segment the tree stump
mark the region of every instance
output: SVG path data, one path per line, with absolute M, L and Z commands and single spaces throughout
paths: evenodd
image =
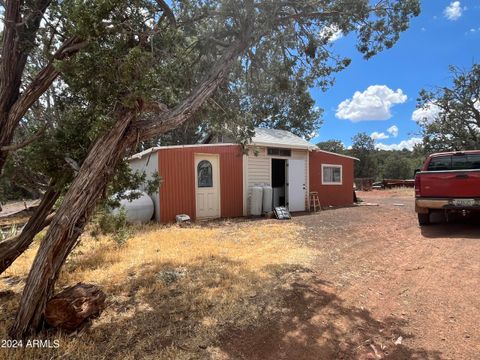
M 78 328 L 91 319 L 99 316 L 104 309 L 106 296 L 104 292 L 95 285 L 79 283 L 76 285 L 65 289 L 48 300 L 45 310 L 44 315 L 46 321 L 50 326 L 71 332 Z

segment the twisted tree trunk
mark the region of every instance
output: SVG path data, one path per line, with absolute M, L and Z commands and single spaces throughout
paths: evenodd
M 37 207 L 20 234 L 12 238 L 6 240 L 0 243 L 0 275 L 29 247 L 37 233 L 50 224 L 53 218 L 53 215 L 49 215 L 54 205 L 60 194 L 53 186 L 50 186 L 44 195 L 38 207 Z
M 9 333 L 12 338 L 22 338 L 41 329 L 44 311 L 47 301 L 53 294 L 54 286 L 64 262 L 76 243 L 95 207 L 96 201 L 100 198 L 113 174 L 116 166 L 129 146 L 137 140 L 159 135 L 177 127 L 189 119 L 206 101 L 224 79 L 231 65 L 248 44 L 247 39 L 243 38 L 231 44 L 230 46 L 212 67 L 204 80 L 178 106 L 171 110 L 167 110 L 162 106 L 156 106 L 161 115 L 153 123 L 134 121 L 138 110 L 118 109 L 115 116 L 116 122 L 110 130 L 96 141 L 82 165 L 54 218 L 47 233 L 40 246 L 26 282 L 15 321 Z
M 20 307 L 14 324 L 9 334 L 13 338 L 22 338 L 29 334 L 40 330 L 44 308 L 48 299 L 52 296 L 55 282 L 68 255 L 74 246 L 94 208 L 97 201 L 113 174 L 115 167 L 122 157 L 132 138 L 126 134 L 129 125 L 134 117 L 134 113 L 130 111 L 121 115 L 111 130 L 96 141 L 80 170 L 69 189 L 62 204 L 59 208 L 40 247 L 29 274 L 20 303 Z

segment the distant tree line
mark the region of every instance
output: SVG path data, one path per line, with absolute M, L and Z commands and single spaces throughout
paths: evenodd
M 371 178 L 379 181 L 383 179 L 410 179 L 414 177 L 415 170 L 421 166 L 425 157 L 423 146 L 417 146 L 411 151 L 407 149 L 399 150 L 380 150 L 375 148 L 374 140 L 370 136 L 365 133 L 359 133 L 352 138 L 353 143 L 350 149 L 345 148 L 344 144 L 339 140 L 328 140 L 317 144 L 318 147 L 323 150 L 352 156 L 357 158 L 361 161 L 355 163 L 355 178 Z

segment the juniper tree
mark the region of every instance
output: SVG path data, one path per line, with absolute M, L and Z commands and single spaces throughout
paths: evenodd
M 425 148 L 428 152 L 478 149 L 480 145 L 480 64 L 475 64 L 468 71 L 451 66 L 450 70 L 453 79 L 451 86 L 439 87 L 433 90 L 422 90 L 418 99 L 417 108 L 427 110 L 434 116 L 418 120 L 418 122 L 422 129 L 423 141 Z
M 346 67 L 349 61 L 333 54 L 328 42 L 330 36 L 321 30 L 327 28 L 357 35 L 358 49 L 367 58 L 393 45 L 408 26 L 410 18 L 419 14 L 419 1 L 380 1 L 372 6 L 368 0 L 296 1 L 208 1 L 196 2 L 183 1 L 173 2 L 172 9 L 162 1 L 121 1 L 103 0 L 93 4 L 73 1 L 62 10 L 69 21 L 65 26 L 73 37 L 88 41 L 84 51 L 58 65 L 67 85 L 93 107 L 97 118 L 104 119 L 95 130 L 95 139 L 72 182 L 41 244 L 26 282 L 19 309 L 10 335 L 18 338 L 40 329 L 43 310 L 66 258 L 77 242 L 100 197 L 124 155 L 143 141 L 156 137 L 175 129 L 192 118 L 222 85 L 229 90 L 238 86 L 239 72 L 247 75 L 269 67 L 270 59 L 280 59 L 283 67 L 279 84 L 296 81 L 300 89 L 328 84 L 333 73 Z M 246 97 L 255 97 L 254 88 Z M 251 83 L 246 76 L 246 85 Z

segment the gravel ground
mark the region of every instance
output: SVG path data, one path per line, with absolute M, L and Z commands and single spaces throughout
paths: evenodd
M 289 311 L 260 328 L 241 333 L 232 333 L 225 343 L 225 350 L 235 358 L 258 359 L 478 359 L 480 352 L 480 227 L 477 219 L 448 223 L 442 222 L 420 229 L 414 212 L 413 191 L 404 189 L 366 192 L 358 194 L 365 202 L 378 204 L 378 206 L 364 206 L 327 210 L 315 214 L 295 217 L 293 221 L 305 226 L 304 241 L 320 251 L 313 270 L 315 276 L 297 280 L 286 300 Z

